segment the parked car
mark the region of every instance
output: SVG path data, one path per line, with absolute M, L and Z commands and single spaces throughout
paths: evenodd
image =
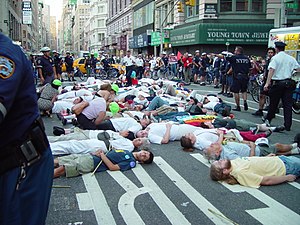
M 86 70 L 84 66 L 84 64 L 85 58 L 78 58 L 74 60 L 73 64 L 73 68 L 77 68 L 75 67 L 79 68 L 80 71 L 84 74 L 86 74 Z M 62 68 L 62 72 L 66 72 L 66 68 L 65 63 L 63 63 Z M 64 62 L 64 57 L 63 60 Z

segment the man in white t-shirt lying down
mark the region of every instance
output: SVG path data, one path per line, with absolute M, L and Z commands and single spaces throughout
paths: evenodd
M 99 133 L 95 139 L 79 140 L 75 140 L 61 141 L 50 143 L 51 149 L 53 155 L 74 154 L 83 154 L 98 151 L 96 150 L 101 149 L 106 152 L 107 152 L 110 147 L 113 149 L 121 149 L 126 150 L 131 152 L 136 149 L 142 146 L 146 148 L 149 144 L 148 138 L 137 138 L 132 141 L 124 137 L 120 137 L 116 139 L 110 138 L 110 135 L 105 132 L 103 133 Z
M 165 144 L 169 142 L 169 141 L 173 141 L 180 140 L 181 137 L 191 132 L 198 130 L 205 130 L 202 128 L 186 124 L 161 123 L 153 123 L 149 125 L 148 125 L 146 129 L 144 130 L 138 131 L 136 135 L 138 137 L 148 137 L 148 138 L 151 143 L 160 144 Z

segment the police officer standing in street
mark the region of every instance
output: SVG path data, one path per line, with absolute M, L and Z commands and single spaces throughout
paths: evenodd
M 31 64 L 26 57 L 19 46 L 13 44 L 9 38 L 0 33 L 0 135 L 0 225 L 41 225 L 45 224 L 48 208 L 53 178 L 53 159 L 47 138 L 45 134 L 43 124 L 39 117 L 37 102 L 37 97 L 32 72 Z
M 249 70 L 251 66 L 250 59 L 246 56 L 243 53 L 243 48 L 239 46 L 236 46 L 235 51 L 235 55 L 231 57 L 227 57 L 226 59 L 230 62 L 232 68 L 233 74 L 233 82 L 231 88 L 231 90 L 234 94 L 236 104 L 236 108 L 232 109 L 235 111 L 241 111 L 240 104 L 240 93 L 241 91 L 244 102 L 244 110 L 246 111 L 248 110 L 247 97 L 247 92 L 249 77 Z
M 77 81 L 74 78 L 73 64 L 74 60 L 69 51 L 67 51 L 66 54 L 65 60 L 66 70 L 68 74 L 68 81 L 71 81 L 71 77 L 72 77 L 72 81 Z
M 40 78 L 40 82 L 43 86 L 44 85 L 47 83 L 51 83 L 53 79 L 57 78 L 56 77 L 56 73 L 55 66 L 53 59 L 50 56 L 50 48 L 48 47 L 44 47 L 40 50 L 43 54 L 44 55 L 38 58 L 36 63 L 37 63 L 38 74 Z
M 292 95 L 294 88 L 295 90 L 296 85 L 295 81 L 291 79 L 292 75 L 294 71 L 300 72 L 300 66 L 296 60 L 296 59 L 289 55 L 284 52 L 286 44 L 282 42 L 275 42 L 275 49 L 277 54 L 273 57 L 268 67 L 269 71 L 267 80 L 263 90 L 269 91 L 270 103 L 268 112 L 266 116 L 263 120 L 268 125 L 275 116 L 276 110 L 278 106 L 280 99 L 282 100 L 284 113 L 284 124 L 285 130 L 290 131 L 292 123 L 292 106 L 293 102 Z
M 62 59 L 59 54 L 56 50 L 54 50 L 53 51 L 52 50 L 53 56 L 55 67 L 57 78 L 58 79 L 62 81 L 63 81 L 63 78 L 61 76 L 62 72 L 62 68 L 61 68 L 63 63 Z

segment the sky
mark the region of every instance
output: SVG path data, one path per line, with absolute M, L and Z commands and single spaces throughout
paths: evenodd
M 48 5 L 50 5 L 50 16 L 56 16 L 57 18 L 57 20 L 61 18 L 62 8 L 63 0 L 44 0 L 44 3 Z

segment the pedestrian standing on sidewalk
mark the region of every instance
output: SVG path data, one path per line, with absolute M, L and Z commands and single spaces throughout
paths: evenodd
M 231 90 L 234 94 L 236 104 L 236 108 L 233 109 L 233 111 L 241 111 L 240 104 L 240 93 L 241 91 L 244 102 L 244 110 L 246 111 L 248 110 L 247 97 L 247 92 L 249 77 L 249 70 L 251 66 L 250 59 L 246 56 L 243 53 L 243 48 L 239 46 L 238 45 L 235 49 L 235 55 L 231 57 L 227 57 L 226 59 L 230 62 L 233 72 L 233 82 L 231 88 Z
M 268 125 L 275 116 L 276 110 L 278 108 L 279 100 L 281 99 L 283 104 L 284 116 L 284 122 L 285 130 L 290 131 L 292 123 L 292 102 L 293 104 L 292 94 L 297 84 L 291 78 L 294 71 L 300 72 L 300 66 L 296 60 L 296 59 L 284 52 L 286 44 L 282 42 L 275 42 L 275 49 L 277 53 L 272 59 L 268 67 L 269 70 L 267 80 L 263 90 L 269 91 L 270 100 L 270 104 L 268 112 L 265 118 L 262 119 Z

